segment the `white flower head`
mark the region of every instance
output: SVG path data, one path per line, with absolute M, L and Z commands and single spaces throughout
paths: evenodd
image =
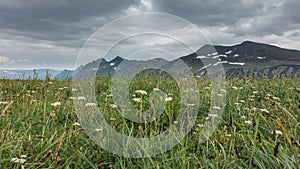
M 283 134 L 282 131 L 278 130 L 275 130 L 271 133 L 278 135 L 282 135 Z
M 142 99 L 140 98 L 133 98 L 132 100 L 138 103 L 141 103 L 142 101 Z
M 55 102 L 51 104 L 51 105 L 55 107 L 60 106 L 61 106 L 61 102 Z
M 161 89 L 157 88 L 153 88 L 154 91 L 159 91 Z
M 78 96 L 77 99 L 78 100 L 86 100 L 86 97 L 82 96 Z
M 85 106 L 88 107 L 89 106 L 90 107 L 97 106 L 97 104 L 95 103 L 86 103 Z
M 147 92 L 143 90 L 138 90 L 134 92 L 137 93 L 138 93 L 142 95 L 147 95 Z
M 11 161 L 17 163 L 24 164 L 26 161 L 26 159 L 20 158 L 12 158 Z
M 110 107 L 114 109 L 115 108 L 117 108 L 117 105 L 114 104 L 110 104 Z
M 113 97 L 113 94 L 108 94 L 107 97 Z
M 5 101 L 1 102 L 3 101 L 0 101 L 0 106 L 1 104 L 5 105 L 9 103 L 10 102 Z
M 218 114 L 208 114 L 208 118 L 209 117 L 215 118 L 218 117 Z
M 172 97 L 168 97 L 164 100 L 167 102 L 172 101 L 174 99 Z
M 96 128 L 95 131 L 100 132 L 104 130 L 101 128 Z
M 71 125 L 73 126 L 80 126 L 80 123 L 76 122 Z
M 252 123 L 252 121 L 248 120 L 244 122 L 246 123 L 245 124 L 251 125 Z

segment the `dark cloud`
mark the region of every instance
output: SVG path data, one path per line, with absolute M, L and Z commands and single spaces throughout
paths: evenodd
M 97 0 L 47 0 L 30 0 L 26 1 L 18 0 L 12 0 L 4 2 L 0 2 L 0 28 L 7 32 L 12 32 L 16 34 L 35 37 L 38 39 L 49 40 L 71 39 L 84 33 L 93 31 L 93 26 L 102 24 L 109 19 L 110 14 L 116 13 L 126 9 L 131 5 L 138 2 L 135 0 L 122 0 L 118 1 L 104 0 L 99 1 Z
M 154 0 L 154 10 L 167 12 L 179 16 L 203 26 L 229 25 L 231 25 L 244 18 L 256 16 L 262 13 L 264 6 L 260 1 L 248 1 L 224 0 L 193 0 L 189 1 L 175 0 Z
M 20 59 L 29 59 L 34 56 L 36 62 L 32 62 L 32 64 L 45 60 L 45 64 L 49 63 L 53 64 L 56 62 L 47 59 L 52 56 L 56 60 L 66 56 L 60 64 L 64 64 L 69 60 L 74 60 L 86 40 L 99 28 L 117 18 L 125 15 L 137 12 L 146 11 L 163 12 L 172 14 L 186 19 L 197 25 L 212 42 L 218 44 L 228 44 L 239 43 L 245 40 L 256 40 L 266 43 L 270 43 L 289 48 L 297 48 L 300 46 L 299 42 L 300 32 L 300 10 L 298 10 L 300 4 L 300 0 L 193 0 L 120 0 L 116 1 L 112 0 L 6 0 L 0 0 L 0 55 L 4 58 L 17 57 L 13 60 Z M 107 34 L 102 43 L 105 45 L 115 34 Z M 115 31 L 123 28 L 118 26 Z M 127 45 L 137 45 L 133 43 Z M 141 20 L 142 23 L 146 22 Z

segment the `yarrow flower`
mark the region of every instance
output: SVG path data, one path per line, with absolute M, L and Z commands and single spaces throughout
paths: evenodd
M 138 90 L 134 92 L 137 93 L 138 93 L 142 95 L 147 95 L 147 92 L 143 90 Z
M 9 103 L 10 102 L 4 101 L 5 102 L 0 101 L 0 106 L 1 104 L 5 105 Z
M 93 107 L 91 106 L 96 106 L 96 103 L 86 103 L 85 106 L 88 107 L 88 106 Z
M 61 102 L 55 102 L 51 104 L 52 106 L 56 107 L 61 105 Z
M 136 102 L 141 103 L 142 101 L 142 99 L 140 98 L 133 98 L 132 100 Z
M 26 161 L 25 157 L 26 158 L 28 157 L 25 155 L 21 155 L 20 158 L 12 158 L 11 161 L 17 163 L 24 164 Z
M 265 113 L 269 113 L 270 112 L 266 109 L 260 109 L 260 111 Z
M 274 130 L 273 132 L 270 132 L 276 135 L 282 135 L 283 134 L 282 131 L 278 130 Z
M 174 99 L 172 97 L 168 97 L 164 100 L 167 102 L 172 101 Z
M 221 108 L 216 106 L 214 106 L 213 109 L 216 110 L 221 111 Z
M 95 131 L 100 132 L 104 129 L 101 128 L 96 128 Z
M 208 114 L 208 117 L 213 117 L 214 118 L 219 116 L 216 114 Z
M 159 91 L 161 89 L 157 88 L 153 88 L 154 91 Z
M 250 124 L 248 125 L 252 124 L 252 121 L 248 120 L 244 122 L 246 123 L 244 124 Z
M 112 97 L 114 95 L 112 94 L 108 94 L 107 97 Z
M 80 126 L 80 123 L 76 122 L 71 125 L 73 126 Z
M 87 99 L 83 96 L 79 96 L 78 95 L 77 100 L 85 100 Z
M 113 104 L 110 104 L 110 107 L 113 108 L 117 108 L 117 105 Z

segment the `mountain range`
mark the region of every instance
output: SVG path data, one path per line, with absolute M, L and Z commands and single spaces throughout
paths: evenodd
M 286 75 L 296 75 L 300 70 L 300 51 L 287 49 L 267 44 L 259 43 L 251 41 L 246 41 L 239 44 L 230 46 L 210 45 L 205 45 L 195 52 L 185 56 L 180 57 L 174 60 L 170 61 L 158 58 L 144 61 L 130 60 L 125 59 L 119 56 L 109 61 L 101 58 L 80 67 L 76 71 L 77 75 L 84 76 L 94 72 L 98 75 L 112 75 L 117 69 L 121 69 L 125 73 L 130 73 L 130 70 L 137 69 L 133 65 L 146 68 L 147 67 L 156 67 L 159 65 L 164 65 L 160 68 L 169 68 L 174 67 L 175 69 L 179 62 L 179 60 L 183 61 L 195 76 L 207 75 L 207 67 L 216 67 L 219 63 L 223 65 L 227 77 L 229 78 L 247 76 L 255 76 L 259 78 L 266 76 L 270 78 L 276 76 L 280 77 Z
M 124 74 L 134 72 L 133 70 L 137 71 L 137 69 L 134 65 L 141 67 L 158 68 L 156 69 L 151 69 L 156 72 L 161 68 L 176 68 L 178 65 L 179 61 L 183 61 L 195 76 L 200 76 L 207 75 L 207 69 L 216 67 L 217 65 L 222 64 L 228 78 L 247 76 L 255 76 L 259 78 L 266 76 L 270 78 L 276 76 L 295 75 L 300 72 L 300 51 L 287 49 L 267 44 L 250 41 L 245 41 L 239 44 L 230 46 L 212 45 L 205 45 L 195 52 L 188 55 L 179 57 L 173 60 L 169 61 L 159 58 L 147 60 L 130 60 L 118 56 L 109 61 L 102 58 L 93 61 L 85 65 L 82 65 L 75 70 L 75 73 L 85 76 L 91 73 L 99 75 L 110 75 L 114 74 L 116 70 L 120 69 Z M 48 73 L 51 79 L 71 79 L 74 72 L 71 70 L 66 70 L 38 69 L 36 71 L 38 79 L 44 79 Z M 31 70 L 0 70 L 0 78 L 17 79 L 26 79 L 34 77 L 34 72 Z

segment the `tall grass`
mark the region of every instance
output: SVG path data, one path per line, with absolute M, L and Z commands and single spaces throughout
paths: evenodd
M 265 79 L 260 80 L 249 78 L 227 80 L 226 98 L 227 102 L 221 121 L 216 130 L 208 140 L 203 143 L 199 141 L 199 136 L 210 107 L 210 97 L 211 91 L 209 79 L 205 78 L 197 79 L 199 91 L 199 115 L 191 132 L 176 146 L 165 153 L 152 157 L 137 159 L 120 157 L 105 151 L 91 140 L 84 131 L 85 129 L 77 118 L 73 103 L 71 81 L 27 80 L 0 80 L 0 168 L 138 168 L 299 168 L 300 164 L 300 78 L 291 78 L 287 77 L 283 79 L 276 78 L 271 80 Z M 165 110 L 160 118 L 149 123 L 141 124 L 131 122 L 119 114 L 113 106 L 111 95 L 109 78 L 103 77 L 96 80 L 97 104 L 111 126 L 119 132 L 126 134 L 132 134 L 136 137 L 143 137 L 156 135 L 165 130 L 175 121 L 180 104 L 180 98 L 179 89 L 174 80 L 167 78 L 156 80 L 149 79 L 145 80 L 136 79 L 131 82 L 130 89 L 130 99 L 139 97 L 143 100 L 142 104 L 134 101 L 132 103 L 136 109 L 148 109 L 150 104 L 148 97 L 153 88 L 159 88 L 167 93 L 173 100 L 168 102 Z M 135 90 L 145 90 L 148 95 L 138 95 Z

